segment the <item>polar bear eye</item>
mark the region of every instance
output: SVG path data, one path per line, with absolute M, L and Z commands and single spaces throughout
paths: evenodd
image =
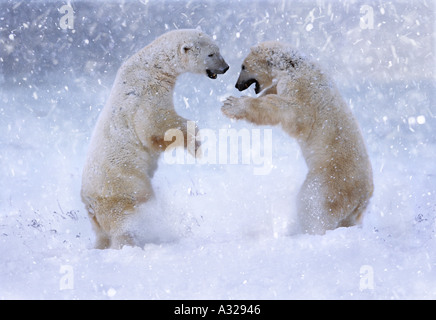
M 212 53 L 207 56 L 209 57 L 213 57 L 214 55 L 214 53 Z

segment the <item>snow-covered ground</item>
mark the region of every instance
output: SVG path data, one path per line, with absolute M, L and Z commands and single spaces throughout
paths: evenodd
M 22 298 L 35 299 L 297 299 L 303 298 L 364 299 L 436 299 L 436 120 L 435 93 L 434 2 L 406 1 L 385 3 L 378 1 L 214 1 L 120 1 L 88 3 L 71 1 L 74 11 L 74 29 L 59 28 L 61 1 L 37 1 L 33 3 L 0 0 L 0 299 Z M 80 197 L 81 172 L 91 131 L 108 95 L 116 71 L 122 60 L 168 29 L 197 27 L 214 36 L 231 69 L 214 81 L 198 75 L 185 75 L 180 78 L 174 96 L 177 112 L 218 134 L 219 129 L 272 130 L 272 171 L 266 175 L 253 175 L 254 164 L 167 164 L 162 158 L 153 181 L 157 199 L 142 231 L 148 242 L 143 248 L 126 247 L 121 250 L 92 250 L 94 236 Z M 269 39 L 288 41 L 320 62 L 332 75 L 360 123 L 369 150 L 374 172 L 375 192 L 361 227 L 341 228 L 320 236 L 296 234 L 295 198 L 307 170 L 297 144 L 278 128 L 256 127 L 243 122 L 230 122 L 220 114 L 221 100 L 228 95 L 241 95 L 234 87 L 242 60 L 250 45 Z

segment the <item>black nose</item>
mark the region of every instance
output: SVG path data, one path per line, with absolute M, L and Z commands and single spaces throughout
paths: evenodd
M 222 74 L 227 73 L 225 72 L 229 69 L 229 65 L 226 64 L 226 66 L 221 68 L 217 71 L 217 73 Z
M 235 86 L 239 91 L 243 91 L 247 89 L 248 89 L 254 82 L 256 86 L 255 91 L 257 94 L 260 88 L 259 84 L 257 80 L 253 78 L 250 79 L 246 81 L 241 81 L 239 78 Z

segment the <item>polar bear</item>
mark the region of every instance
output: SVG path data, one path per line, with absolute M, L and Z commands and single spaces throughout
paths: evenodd
M 289 135 L 297 139 L 308 167 L 308 174 L 298 194 L 297 207 L 302 232 L 313 234 L 324 234 L 326 230 L 355 225 L 359 222 L 373 192 L 372 170 L 364 141 L 357 122 L 332 81 L 317 65 L 300 55 L 288 45 L 278 42 L 265 42 L 253 47 L 244 61 L 236 86 L 241 92 L 254 83 L 256 93 L 261 93 L 258 98 L 244 97 L 228 97 L 221 110 L 229 118 L 246 120 L 259 125 L 280 125 Z
M 164 139 L 165 132 L 170 129 L 178 129 L 184 133 L 185 140 L 184 147 L 189 146 L 195 137 L 187 133 L 187 121 L 176 113 L 173 103 L 173 92 L 178 75 L 188 72 L 204 74 L 213 79 L 227 71 L 229 67 L 221 55 L 219 49 L 209 36 L 197 30 L 177 30 L 166 33 L 128 59 L 119 69 L 108 100 L 99 117 L 91 139 L 82 178 L 81 196 L 89 215 L 96 237 L 95 248 L 119 248 L 125 245 L 137 245 L 137 240 L 129 225 L 132 216 L 141 214 L 137 207 L 151 200 L 154 196 L 151 183 L 151 179 L 157 167 L 158 157 L 171 142 Z M 188 150 L 191 154 L 195 155 L 196 150 Z

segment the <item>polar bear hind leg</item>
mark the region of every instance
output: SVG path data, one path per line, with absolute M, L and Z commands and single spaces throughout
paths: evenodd
M 135 237 L 131 231 L 130 232 L 131 227 L 129 223 L 132 218 L 139 214 L 137 207 L 138 203 L 129 198 L 106 198 L 102 199 L 98 199 L 92 209 L 88 209 L 89 216 L 96 235 L 95 249 L 104 249 L 108 248 L 119 249 L 125 245 L 132 246 L 137 245 Z
M 88 212 L 88 215 L 92 225 L 92 227 L 96 235 L 96 238 L 94 248 L 99 249 L 105 249 L 110 247 L 110 237 L 103 229 L 100 225 L 96 218 L 95 214 Z
M 324 234 L 326 230 L 328 230 L 336 228 L 338 224 L 338 219 L 333 214 L 333 213 L 326 210 L 325 198 L 319 194 L 322 192 L 322 184 L 317 177 L 308 176 L 299 191 L 297 204 L 298 216 L 301 228 L 304 233 L 315 234 Z
M 368 206 L 369 202 L 367 199 L 363 199 L 350 215 L 344 219 L 339 223 L 339 227 L 348 227 L 360 224 L 362 219 L 363 214 Z
M 363 213 L 368 205 L 370 196 L 363 194 L 359 201 L 354 197 L 337 197 L 341 192 L 331 187 L 329 189 L 325 180 L 322 176 L 308 175 L 299 192 L 297 209 L 301 227 L 303 232 L 311 234 L 323 234 L 328 230 L 332 230 L 339 227 L 350 227 L 360 223 Z

